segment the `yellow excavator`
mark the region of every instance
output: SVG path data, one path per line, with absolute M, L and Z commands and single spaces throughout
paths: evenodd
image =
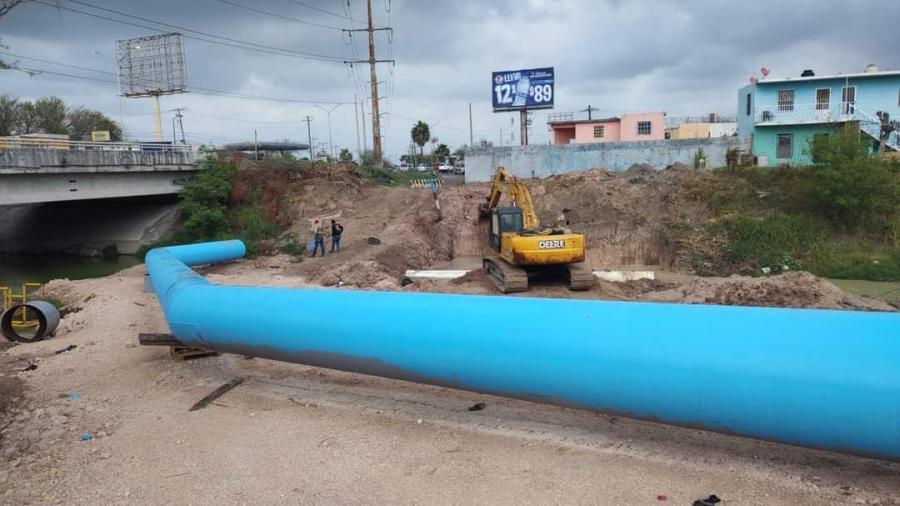
M 513 176 L 503 167 L 497 167 L 491 193 L 479 207 L 481 218 L 489 217 L 488 236 L 491 248 L 498 254 L 483 258 L 483 270 L 487 278 L 503 293 L 521 292 L 528 290 L 528 274 L 551 271 L 557 271 L 568 279 L 570 290 L 588 290 L 594 285 L 593 272 L 583 264 L 585 256 L 585 237 L 560 226 L 556 228 L 542 228 L 534 208 L 530 193 L 524 183 Z M 512 206 L 498 206 L 503 192 L 511 196 Z

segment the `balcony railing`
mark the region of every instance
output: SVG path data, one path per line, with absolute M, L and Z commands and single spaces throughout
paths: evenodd
M 885 103 L 853 102 L 837 102 L 825 104 L 821 103 L 765 104 L 757 104 L 754 118 L 755 124 L 761 126 L 772 125 L 829 123 L 851 121 L 869 121 L 869 115 L 863 115 L 861 111 L 869 112 L 883 110 L 890 112 L 892 117 L 900 115 L 900 108 L 893 106 L 885 107 Z

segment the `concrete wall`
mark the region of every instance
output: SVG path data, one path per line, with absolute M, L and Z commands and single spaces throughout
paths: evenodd
M 601 168 L 616 171 L 624 171 L 634 164 L 648 164 L 659 171 L 672 163 L 679 162 L 692 166 L 694 157 L 699 148 L 705 152 L 708 167 L 725 166 L 725 154 L 729 148 L 741 148 L 749 151 L 749 143 L 736 137 L 726 138 L 683 140 L 667 140 L 636 142 L 602 143 L 557 145 L 541 145 L 502 147 L 476 147 L 466 151 L 466 182 L 490 181 L 497 166 L 504 166 L 516 176 L 542 178 L 557 174 Z
M 0 149 L 0 206 L 65 201 L 163 195 L 177 193 L 193 176 L 198 167 L 194 165 L 193 154 L 189 152 L 161 152 L 151 153 L 124 151 L 35 149 Z
M 38 149 L 0 149 L 0 168 L 33 169 L 53 168 L 104 167 L 133 168 L 139 170 L 144 167 L 153 167 L 163 165 L 192 165 L 195 159 L 192 152 L 158 152 L 154 153 L 131 151 Z

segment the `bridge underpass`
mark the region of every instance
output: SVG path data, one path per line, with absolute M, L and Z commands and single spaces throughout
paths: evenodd
M 178 193 L 199 169 L 190 146 L 167 146 L 124 143 L 89 143 L 62 141 L 12 141 L 0 138 L 0 254 L 58 252 L 89 256 L 112 250 L 121 253 L 132 253 L 144 245 L 159 239 L 173 226 Z

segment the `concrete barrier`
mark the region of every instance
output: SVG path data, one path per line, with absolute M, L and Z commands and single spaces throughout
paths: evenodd
M 505 146 L 501 147 L 476 147 L 466 150 L 466 182 L 479 182 L 490 181 L 497 166 L 503 166 L 515 176 L 527 178 L 544 178 L 554 175 L 600 168 L 615 171 L 623 171 L 635 164 L 647 164 L 660 171 L 676 161 L 693 167 L 694 156 L 702 149 L 709 167 L 725 166 L 727 150 L 734 148 L 750 150 L 748 140 L 735 137 L 722 138 L 604 143 L 556 145 Z

